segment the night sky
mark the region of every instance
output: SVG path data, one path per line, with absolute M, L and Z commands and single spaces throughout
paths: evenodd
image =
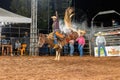
M 87 16 L 90 21 L 92 17 L 100 11 L 111 10 L 115 10 L 120 13 L 119 0 L 74 0 L 72 1 L 76 3 L 74 5 L 76 8 L 76 10 L 80 10 L 80 9 L 84 11 L 87 15 Z M 0 7 L 7 9 L 11 9 L 9 7 L 10 5 L 10 1 L 12 0 L 0 0 Z
M 0 0 L 0 7 L 1 7 L 5 9 L 10 10 L 10 6 L 9 8 L 10 4 L 10 1 L 12 0 Z
M 79 8 L 83 9 L 89 16 L 90 14 L 90 18 L 91 17 L 100 11 L 109 10 L 117 10 L 115 11 L 120 12 L 120 9 L 118 0 L 75 0 L 76 2 L 76 7 Z
M 95 16 L 98 12 L 103 11 L 110 10 L 114 10 L 118 12 L 119 13 L 120 13 L 120 9 L 119 4 L 120 6 L 119 0 L 75 0 L 75 4 L 76 10 L 80 10 L 81 8 L 87 15 L 89 25 L 90 23 L 90 22 L 94 15 Z M 105 15 L 101 17 L 102 16 L 97 16 L 96 20 L 97 19 L 99 18 L 99 20 L 103 20 L 104 23 L 106 20 L 106 23 L 110 23 L 111 22 L 111 18 L 113 18 L 120 22 L 120 16 L 116 14 L 108 14 L 110 15 Z M 112 24 L 107 24 L 105 26 L 107 25 L 108 26 Z

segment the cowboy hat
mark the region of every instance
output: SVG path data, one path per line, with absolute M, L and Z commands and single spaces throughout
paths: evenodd
M 97 34 L 98 36 L 103 34 L 101 33 L 103 32 L 98 32 Z
M 101 34 L 103 32 L 98 32 L 98 34 Z
M 78 30 L 79 33 L 85 34 L 87 32 L 83 30 Z
M 87 32 L 82 30 L 80 32 L 84 34 Z
M 103 33 L 102 32 L 98 32 L 99 35 Z
M 80 35 L 79 36 L 81 35 L 84 36 L 86 33 L 86 31 L 82 30 L 78 30 L 78 32 L 76 32 Z
M 56 16 L 52 16 L 51 18 L 56 19 L 57 17 Z

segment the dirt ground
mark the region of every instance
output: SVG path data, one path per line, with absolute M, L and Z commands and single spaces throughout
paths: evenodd
M 120 57 L 101 57 L 101 58 L 90 56 L 85 56 L 81 57 L 77 56 L 69 57 L 71 56 L 61 56 L 61 60 L 59 61 L 52 60 L 54 59 L 54 56 L 0 56 L 0 80 L 120 80 Z

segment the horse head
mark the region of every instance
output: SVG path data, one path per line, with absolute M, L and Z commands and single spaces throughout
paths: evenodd
M 45 43 L 45 34 L 40 33 L 38 37 L 38 43 L 39 47 L 42 47 Z

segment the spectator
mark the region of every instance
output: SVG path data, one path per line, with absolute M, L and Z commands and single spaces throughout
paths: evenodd
M 98 32 L 98 36 L 96 38 L 96 44 L 98 47 L 98 57 L 100 57 L 100 48 L 102 47 L 104 51 L 104 55 L 107 56 L 106 49 L 105 50 L 106 41 L 104 36 L 102 36 L 102 32 Z
M 26 44 L 27 48 L 26 46 L 26 51 L 29 55 L 29 48 L 30 44 L 29 46 L 30 42 L 30 39 L 28 33 L 29 32 L 25 32 L 25 34 L 23 38 L 23 44 Z
M 48 44 L 44 44 L 41 48 L 40 46 L 39 53 L 40 56 L 44 55 L 48 55 L 49 53 Z
M 112 19 L 112 25 L 113 27 L 117 27 L 118 26 L 118 22 L 116 20 Z
M 20 44 L 19 40 L 16 40 L 15 45 L 15 56 L 16 54 L 19 55 L 18 52 L 20 52 L 21 46 L 21 42 Z
M 49 51 L 51 56 L 55 55 L 55 49 L 51 48 L 49 48 Z
M 7 54 L 8 50 L 7 52 L 7 47 L 4 47 L 3 51 L 2 49 L 2 54 L 5 55 L 9 55 Z M 4 37 L 4 39 L 2 39 L 2 45 L 7 45 L 7 41 Z
M 68 44 L 67 44 L 63 46 L 63 55 L 68 55 Z
M 84 32 L 80 31 L 79 33 L 80 33 L 78 38 L 76 40 L 78 43 L 78 48 L 80 56 L 83 56 L 83 48 L 85 44 L 85 38 L 82 36 L 84 36 Z
M 6 45 L 7 44 L 8 44 L 6 39 L 2 39 L 2 44 Z
M 74 50 L 74 40 L 70 40 L 69 42 L 70 52 L 70 56 L 73 56 Z

